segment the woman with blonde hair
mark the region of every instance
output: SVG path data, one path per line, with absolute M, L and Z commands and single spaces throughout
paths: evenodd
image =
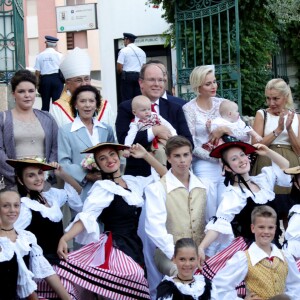
M 300 154 L 299 115 L 294 112 L 293 100 L 291 90 L 288 84 L 282 78 L 277 78 L 269 81 L 266 86 L 265 89 L 266 102 L 268 106 L 267 110 L 262 109 L 258 110 L 255 117 L 253 129 L 264 138 L 261 143 L 266 145 L 271 149 L 280 154 L 288 160 L 291 168 L 300 165 L 299 155 Z M 287 226 L 287 214 L 292 205 L 289 201 L 289 194 L 292 188 L 284 188 L 276 186 L 275 187 L 276 198 L 275 199 L 277 216 L 284 221 L 284 225 Z M 255 175 L 259 173 L 263 167 L 271 165 L 271 160 L 267 157 L 258 157 L 251 174 Z
M 217 145 L 219 140 L 224 134 L 233 135 L 240 140 L 247 141 L 248 139 L 248 135 L 242 132 L 232 132 L 227 126 L 221 126 L 211 132 L 210 131 L 210 121 L 220 116 L 219 109 L 220 104 L 224 99 L 216 96 L 218 87 L 215 75 L 215 70 L 213 65 L 196 66 L 190 76 L 190 83 L 196 95 L 196 97 L 182 107 L 191 133 L 193 137 L 194 146 L 193 155 L 193 170 L 196 175 L 205 180 L 208 179 L 213 183 L 212 193 L 209 197 L 209 203 L 208 208 L 210 216 L 214 216 L 221 200 L 221 197 L 225 187 L 223 183 L 222 171 L 218 160 L 209 156 L 210 152 L 202 147 L 208 141 L 213 144 Z

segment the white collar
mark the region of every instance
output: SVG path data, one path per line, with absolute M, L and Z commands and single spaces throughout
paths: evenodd
M 151 104 L 157 104 L 155 105 L 159 106 L 159 101 L 160 99 L 155 100 L 157 101 L 151 101 Z
M 174 190 L 178 188 L 186 188 L 183 184 L 171 171 L 173 169 L 170 169 L 166 174 L 166 179 L 167 193 L 169 193 Z M 189 174 L 190 174 L 189 185 L 189 191 L 191 191 L 195 188 L 205 188 L 206 190 L 206 186 L 201 182 L 201 180 L 197 177 L 190 171 Z
M 161 97 L 162 98 L 166 100 L 168 100 L 166 89 Z
M 77 116 L 74 120 L 71 127 L 71 132 L 77 131 L 78 130 L 83 127 L 86 128 L 86 127 L 82 121 L 81 120 L 79 116 Z M 93 128 L 97 127 L 101 127 L 106 129 L 107 127 L 101 122 L 97 120 L 97 117 L 93 118 Z
M 292 212 L 297 213 L 299 214 L 300 212 L 300 205 L 298 204 L 296 205 L 295 205 L 290 209 L 289 214 L 289 216 Z
M 256 265 L 258 263 L 263 259 L 265 258 L 269 258 L 268 254 L 261 249 L 254 241 L 249 248 L 248 251 L 250 258 L 250 259 L 252 266 Z M 270 257 L 275 256 L 284 261 L 284 258 L 282 252 L 278 249 L 276 245 L 272 244 L 271 243 L 272 251 Z

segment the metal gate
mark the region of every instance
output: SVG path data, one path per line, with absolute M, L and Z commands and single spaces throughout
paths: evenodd
M 0 0 L 0 83 L 8 83 L 16 70 L 25 68 L 25 55 L 24 32 L 24 25 L 23 0 Z
M 209 65 L 214 64 L 216 76 L 219 85 L 218 94 L 222 97 L 236 101 L 241 112 L 242 105 L 241 100 L 240 52 L 239 49 L 239 25 L 238 0 L 189 0 L 184 2 L 176 0 L 175 13 L 176 45 L 177 56 L 178 86 L 178 91 L 180 96 L 188 101 L 195 97 L 193 92 L 189 85 L 189 76 L 194 67 L 201 65 Z

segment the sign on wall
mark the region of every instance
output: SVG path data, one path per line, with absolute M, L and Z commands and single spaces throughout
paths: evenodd
M 98 28 L 97 22 L 96 7 L 96 3 L 89 4 L 70 6 L 64 6 L 56 7 L 57 31 L 58 32 L 67 32 L 82 31 L 96 29 Z

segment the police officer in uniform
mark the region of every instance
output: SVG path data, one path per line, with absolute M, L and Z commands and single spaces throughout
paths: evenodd
M 34 68 L 36 70 L 35 72 L 38 82 L 38 90 L 42 98 L 42 110 L 49 111 L 50 101 L 51 97 L 53 102 L 59 98 L 61 94 L 63 89 L 64 83 L 63 79 L 59 72 L 59 67 L 62 56 L 62 54 L 55 50 L 58 39 L 54 37 L 50 36 L 45 36 L 46 49 L 37 56 Z
M 124 39 L 123 38 L 125 47 L 120 50 L 118 55 L 117 66 L 117 71 L 121 76 L 121 101 L 132 99 L 134 97 L 141 94 L 140 87 L 138 82 L 140 69 L 146 62 L 146 55 L 144 51 L 140 48 L 135 45 L 134 42 L 137 37 L 130 33 L 123 33 Z

